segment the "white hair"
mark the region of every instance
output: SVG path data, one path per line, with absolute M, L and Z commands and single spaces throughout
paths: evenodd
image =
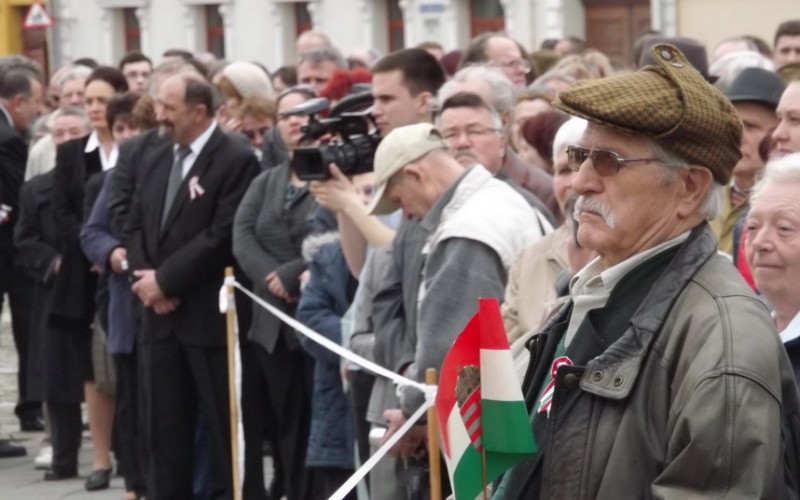
M 66 107 L 55 109 L 47 118 L 47 127 L 52 130 L 55 125 L 55 121 L 62 116 L 73 116 L 79 118 L 88 130 L 92 127 L 87 113 L 83 108 L 75 106 L 66 106 Z
M 709 68 L 709 74 L 719 78 L 713 85 L 725 94 L 730 86 L 739 74 L 746 68 L 755 67 L 774 72 L 776 68 L 773 62 L 758 52 L 748 51 L 728 53 L 716 60 Z
M 551 69 L 544 74 L 536 78 L 528 87 L 529 91 L 541 93 L 541 94 L 553 96 L 555 93 L 554 89 L 549 86 L 550 82 L 557 81 L 561 81 L 569 85 L 577 81 L 576 78 L 564 72 Z
M 762 176 L 753 189 L 751 196 L 751 200 L 755 199 L 764 186 L 770 183 L 781 182 L 791 182 L 800 183 L 800 153 L 793 153 L 768 162 L 762 174 Z
M 647 139 L 650 143 L 650 148 L 654 155 L 662 165 L 662 170 L 664 175 L 662 180 L 664 184 L 672 182 L 675 178 L 679 170 L 691 168 L 689 162 L 679 154 L 671 150 L 664 147 L 651 139 Z M 700 215 L 709 221 L 715 219 L 721 214 L 723 203 L 723 186 L 715 177 L 711 186 L 706 194 L 699 211 Z
M 326 62 L 331 62 L 335 64 L 337 68 L 347 68 L 347 62 L 338 49 L 332 46 L 324 46 L 312 50 L 306 53 L 300 55 L 297 66 L 307 62 L 312 65 L 317 65 Z
M 553 143 L 553 163 L 555 164 L 560 153 L 569 145 L 577 143 L 581 138 L 587 126 L 587 120 L 577 117 L 573 117 L 563 123 L 556 133 Z
M 58 84 L 59 93 L 61 93 L 65 84 L 69 81 L 73 80 L 80 79 L 86 80 L 91 74 L 93 70 L 86 66 L 78 65 L 68 71 L 59 79 Z
M 512 116 L 514 107 L 514 86 L 507 76 L 499 69 L 483 64 L 475 64 L 461 69 L 448 81 L 442 86 L 437 94 L 437 109 L 441 109 L 443 102 L 456 93 L 457 84 L 479 82 L 488 86 L 491 99 L 488 103 L 502 115 Z

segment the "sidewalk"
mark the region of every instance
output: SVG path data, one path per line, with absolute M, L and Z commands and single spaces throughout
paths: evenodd
M 83 486 L 86 477 L 91 470 L 92 465 L 90 443 L 85 433 L 80 455 L 79 478 L 52 482 L 43 481 L 44 470 L 35 470 L 33 460 L 38 452 L 43 435 L 42 433 L 18 433 L 18 425 L 13 429 L 6 424 L 6 416 L 13 413 L 13 405 L 10 411 L 4 402 L 2 406 L 3 420 L 3 433 L 6 437 L 10 432 L 15 444 L 26 446 L 29 454 L 25 457 L 0 459 L 0 498 L 5 499 L 45 500 L 65 499 L 120 500 L 124 493 L 123 480 L 119 477 L 112 478 L 110 489 L 94 492 L 87 492 Z
M 44 434 L 40 432 L 20 432 L 19 422 L 13 412 L 17 397 L 17 358 L 10 327 L 10 316 L 5 306 L 0 317 L 0 437 L 11 439 L 14 444 L 25 446 L 28 452 L 26 457 L 0 459 L 0 500 L 12 499 L 39 500 L 74 499 L 101 500 L 121 500 L 124 494 L 124 485 L 122 477 L 112 477 L 110 489 L 87 493 L 83 485 L 92 468 L 92 451 L 88 431 L 84 431 L 79 459 L 79 478 L 52 482 L 44 482 L 44 470 L 36 470 L 33 462 L 41 447 Z M 268 485 L 271 481 L 273 473 L 271 457 L 264 457 L 265 480 Z M 84 408 L 84 422 L 87 421 Z
M 10 328 L 10 318 L 6 308 L 0 317 L 0 436 L 11 439 L 14 444 L 25 446 L 28 453 L 25 457 L 0 459 L 0 499 L 48 500 L 63 499 L 119 500 L 123 497 L 124 487 L 122 478 L 114 477 L 108 490 L 87 493 L 82 485 L 92 468 L 91 443 L 85 431 L 79 458 L 79 478 L 52 482 L 43 481 L 44 470 L 35 470 L 33 461 L 40 449 L 44 434 L 39 432 L 20 432 L 19 422 L 13 412 L 17 396 L 16 376 L 17 372 L 17 359 Z

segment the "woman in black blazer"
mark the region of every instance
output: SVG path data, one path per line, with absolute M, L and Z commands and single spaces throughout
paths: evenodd
M 310 420 L 311 379 L 313 362 L 300 346 L 295 333 L 267 311 L 254 306 L 252 322 L 242 349 L 244 356 L 243 392 L 261 396 L 257 398 L 242 397 L 246 449 L 244 492 L 247 499 L 264 489 L 261 444 L 265 428 L 273 445 L 273 456 L 283 477 L 275 484 L 292 500 L 302 498 L 305 456 Z M 293 316 L 300 293 L 300 277 L 307 267 L 301 253 L 301 244 L 310 231 L 310 218 L 315 210 L 315 202 L 306 185 L 291 169 L 288 160 L 273 168 L 269 168 L 253 180 L 238 209 L 234 222 L 233 251 L 238 263 L 252 282 L 252 289 L 264 300 Z M 293 87 L 280 94 L 277 100 L 278 120 L 277 129 L 292 158 L 302 136 L 301 127 L 308 122 L 307 116 L 286 114 L 289 110 L 315 96 L 308 87 Z M 253 407 L 253 399 L 268 402 L 262 409 Z
M 58 148 L 53 181 L 53 208 L 61 260 L 54 279 L 53 299 L 47 317 L 50 335 L 46 349 L 46 364 L 45 399 L 51 424 L 53 447 L 53 463 L 45 475 L 45 480 L 59 480 L 77 476 L 77 462 L 82 430 L 80 403 L 86 397 L 94 451 L 94 470 L 87 480 L 86 488 L 90 490 L 107 487 L 110 476 L 110 448 L 114 409 L 114 397 L 96 391 L 92 366 L 92 324 L 95 314 L 95 296 L 97 275 L 81 250 L 79 235 L 85 216 L 85 187 L 90 178 L 112 167 L 116 161 L 117 150 L 106 121 L 106 104 L 116 94 L 127 90 L 127 83 L 123 75 L 114 68 L 101 66 L 94 70 L 85 82 L 85 107 L 93 130 L 88 136 L 65 143 Z

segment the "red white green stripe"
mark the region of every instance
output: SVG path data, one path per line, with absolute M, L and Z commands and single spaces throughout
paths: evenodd
M 500 314 L 499 305 L 495 299 L 481 299 L 479 313 L 474 316 L 456 340 L 447 355 L 442 366 L 436 404 L 442 430 L 443 448 L 456 500 L 473 500 L 483 487 L 482 455 L 471 439 L 456 399 L 456 388 L 459 374 L 465 366 L 475 365 L 480 371 L 480 416 L 480 444 L 486 452 L 486 482 L 491 482 L 516 463 L 536 452 L 530 423 Z M 464 406 L 469 406 L 469 398 Z

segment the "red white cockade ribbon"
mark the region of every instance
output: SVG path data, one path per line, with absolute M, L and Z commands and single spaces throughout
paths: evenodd
M 551 380 L 542 393 L 540 400 L 539 399 L 538 413 L 547 412 L 548 416 L 552 403 L 556 381 L 557 370 L 561 366 L 569 366 L 573 364 L 571 360 L 565 355 L 554 360 L 551 369 Z
M 195 176 L 190 179 L 188 186 L 189 188 L 190 199 L 193 200 L 198 197 L 202 196 L 205 192 L 204 188 L 199 184 L 199 180 L 198 176 Z

